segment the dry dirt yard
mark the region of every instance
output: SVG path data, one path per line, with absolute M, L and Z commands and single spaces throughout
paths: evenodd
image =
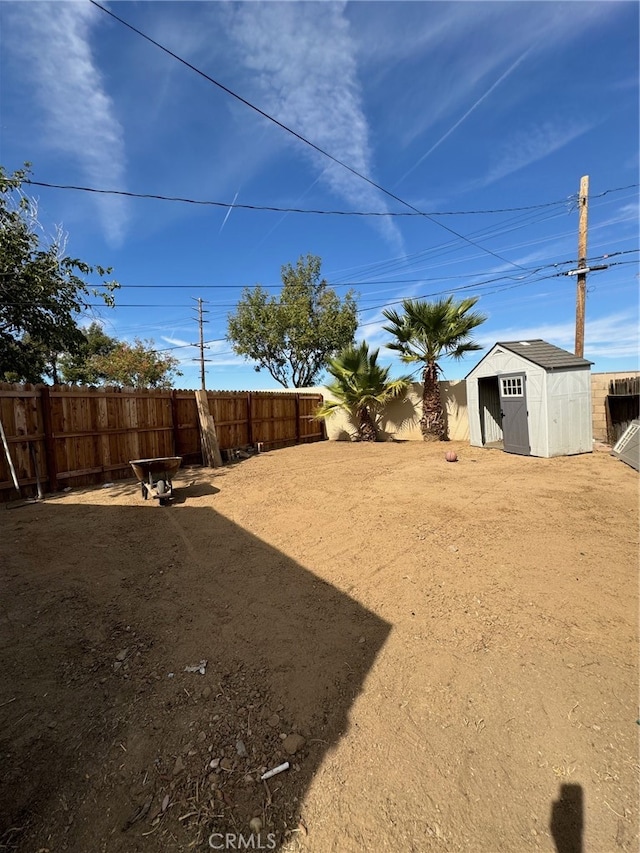
M 638 850 L 638 658 L 637 654 L 638 474 L 606 453 L 547 460 L 450 445 L 321 443 L 267 453 L 216 471 L 183 468 L 176 480 L 176 501 L 166 508 L 142 499 L 134 479 L 106 488 L 80 489 L 11 511 L 0 505 L 2 593 L 0 613 L 0 849 L 30 853 L 136 853 L 241 849 L 349 853 L 357 851 L 500 853 L 539 851 L 606 853 Z M 291 768 L 263 784 L 259 775 L 287 759 Z M 447 465 L 446 449 L 456 449 L 461 461 Z M 256 816 L 263 825 L 259 838 L 248 826 Z M 205 674 L 184 670 L 206 660 Z

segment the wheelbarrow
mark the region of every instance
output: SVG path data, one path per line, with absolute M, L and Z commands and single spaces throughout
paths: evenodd
M 149 496 L 159 501 L 160 505 L 166 505 L 173 495 L 172 484 L 172 479 L 180 467 L 183 457 L 167 457 L 165 458 L 131 460 L 130 464 L 140 484 L 142 497 L 147 500 Z

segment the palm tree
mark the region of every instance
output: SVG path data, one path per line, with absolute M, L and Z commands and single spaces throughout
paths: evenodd
M 337 357 L 328 360 L 327 369 L 334 381 L 326 387 L 335 400 L 325 401 L 316 413 L 316 417 L 327 418 L 339 410 L 347 411 L 357 427 L 357 436 L 360 441 L 376 441 L 378 434 L 376 423 L 381 410 L 386 403 L 405 394 L 410 384 L 410 376 L 403 377 L 393 380 L 389 379 L 390 367 L 383 367 L 377 363 L 379 349 L 369 352 L 368 343 L 364 342 L 358 347 L 349 344 Z
M 447 431 L 438 381 L 441 370 L 439 360 L 445 357 L 462 358 L 466 353 L 483 349 L 471 339 L 471 332 L 487 319 L 485 315 L 471 311 L 478 298 L 467 298 L 457 302 L 451 297 L 432 302 L 410 299 L 402 301 L 403 315 L 399 315 L 395 310 L 384 310 L 383 314 L 391 324 L 383 328 L 392 334 L 396 339 L 386 347 L 400 353 L 401 360 L 407 363 L 418 362 L 422 364 L 423 399 L 420 424 L 424 440 L 447 440 Z

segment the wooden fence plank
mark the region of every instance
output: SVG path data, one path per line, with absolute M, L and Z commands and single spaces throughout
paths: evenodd
M 42 417 L 42 426 L 45 437 L 45 450 L 47 478 L 50 492 L 57 491 L 57 471 L 55 445 L 53 437 L 53 431 L 51 413 L 51 405 L 49 388 L 43 385 L 40 394 Z
M 19 459 L 16 471 L 20 485 L 31 488 L 36 484 L 35 468 L 49 491 L 57 491 L 60 482 L 74 486 L 89 486 L 106 480 L 132 477 L 129 459 L 180 455 L 184 464 L 201 463 L 201 442 L 198 411 L 194 392 L 181 390 L 98 389 L 81 386 L 22 386 L 0 382 L 0 411 L 13 459 Z M 323 398 L 319 395 L 293 394 L 285 392 L 248 392 L 208 391 L 206 409 L 214 414 L 219 451 L 261 443 L 271 448 L 318 440 L 324 437 L 321 425 L 313 419 L 313 413 Z M 10 499 L 13 486 L 4 454 L 0 454 L 0 500 Z

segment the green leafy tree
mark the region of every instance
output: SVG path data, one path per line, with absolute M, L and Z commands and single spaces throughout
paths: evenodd
M 327 418 L 340 409 L 348 413 L 356 426 L 358 439 L 365 441 L 376 441 L 378 437 L 378 425 L 379 417 L 384 407 L 390 400 L 404 396 L 408 390 L 411 380 L 408 375 L 393 380 L 389 379 L 390 367 L 382 367 L 377 361 L 379 350 L 369 351 L 368 344 L 364 342 L 358 347 L 352 345 L 348 346 L 336 357 L 328 360 L 327 371 L 334 379 L 326 388 L 335 399 L 323 403 L 316 413 L 316 417 Z
M 100 378 L 100 384 L 125 387 L 146 388 L 172 388 L 174 377 L 183 375 L 177 369 L 179 362 L 175 357 L 161 353 L 153 349 L 155 343 L 151 340 L 143 341 L 136 338 L 134 345 L 124 342 L 119 342 L 106 354 L 93 356 L 91 360 L 92 367 Z
M 229 316 L 227 337 L 236 353 L 254 362 L 256 371 L 266 369 L 276 381 L 285 387 L 306 387 L 315 383 L 329 358 L 339 352 L 353 340 L 357 325 L 357 310 L 353 292 L 349 291 L 342 300 L 320 275 L 321 260 L 318 256 L 308 255 L 298 259 L 295 268 L 290 264 L 283 266 L 281 272 L 283 285 L 279 298 L 272 297 L 259 285 L 253 288 L 245 288 L 235 313 Z
M 395 337 L 394 341 L 387 344 L 387 348 L 400 353 L 401 360 L 407 363 L 420 363 L 422 367 L 423 399 L 420 424 L 424 440 L 448 440 L 443 406 L 438 385 L 441 372 L 440 360 L 445 357 L 460 359 L 467 353 L 483 348 L 472 340 L 471 333 L 486 320 L 486 316 L 471 310 L 477 302 L 477 297 L 455 301 L 452 296 L 432 302 L 417 300 L 404 300 L 402 304 L 403 314 L 399 315 L 395 310 L 388 309 L 382 312 L 390 324 L 383 328 Z
M 64 352 L 75 353 L 84 341 L 76 320 L 89 308 L 91 298 L 101 298 L 108 307 L 114 304 L 113 291 L 119 286 L 117 282 L 104 280 L 112 269 L 88 264 L 65 254 L 66 236 L 58 229 L 54 237 L 46 237 L 38 221 L 36 203 L 22 192 L 22 186 L 30 173 L 28 163 L 25 168 L 8 175 L 0 165 L 0 377 L 15 381 L 41 381 L 43 373 L 55 376 L 57 355 Z M 88 283 L 86 279 L 95 274 L 103 280 L 97 287 Z
M 20 350 L 23 369 L 18 371 L 16 363 L 8 364 L 8 369 L 3 369 L 0 365 L 0 380 L 16 383 L 26 382 L 33 383 L 43 382 L 44 377 L 50 377 L 55 385 L 58 381 L 58 353 L 52 351 L 40 341 L 32 339 L 29 334 L 25 333 L 20 342 Z
M 94 321 L 82 332 L 84 339 L 78 348 L 74 353 L 64 353 L 59 360 L 59 370 L 62 381 L 68 384 L 97 385 L 106 378 L 96 367 L 96 358 L 107 356 L 118 346 L 118 339 L 106 335 L 100 323 Z

